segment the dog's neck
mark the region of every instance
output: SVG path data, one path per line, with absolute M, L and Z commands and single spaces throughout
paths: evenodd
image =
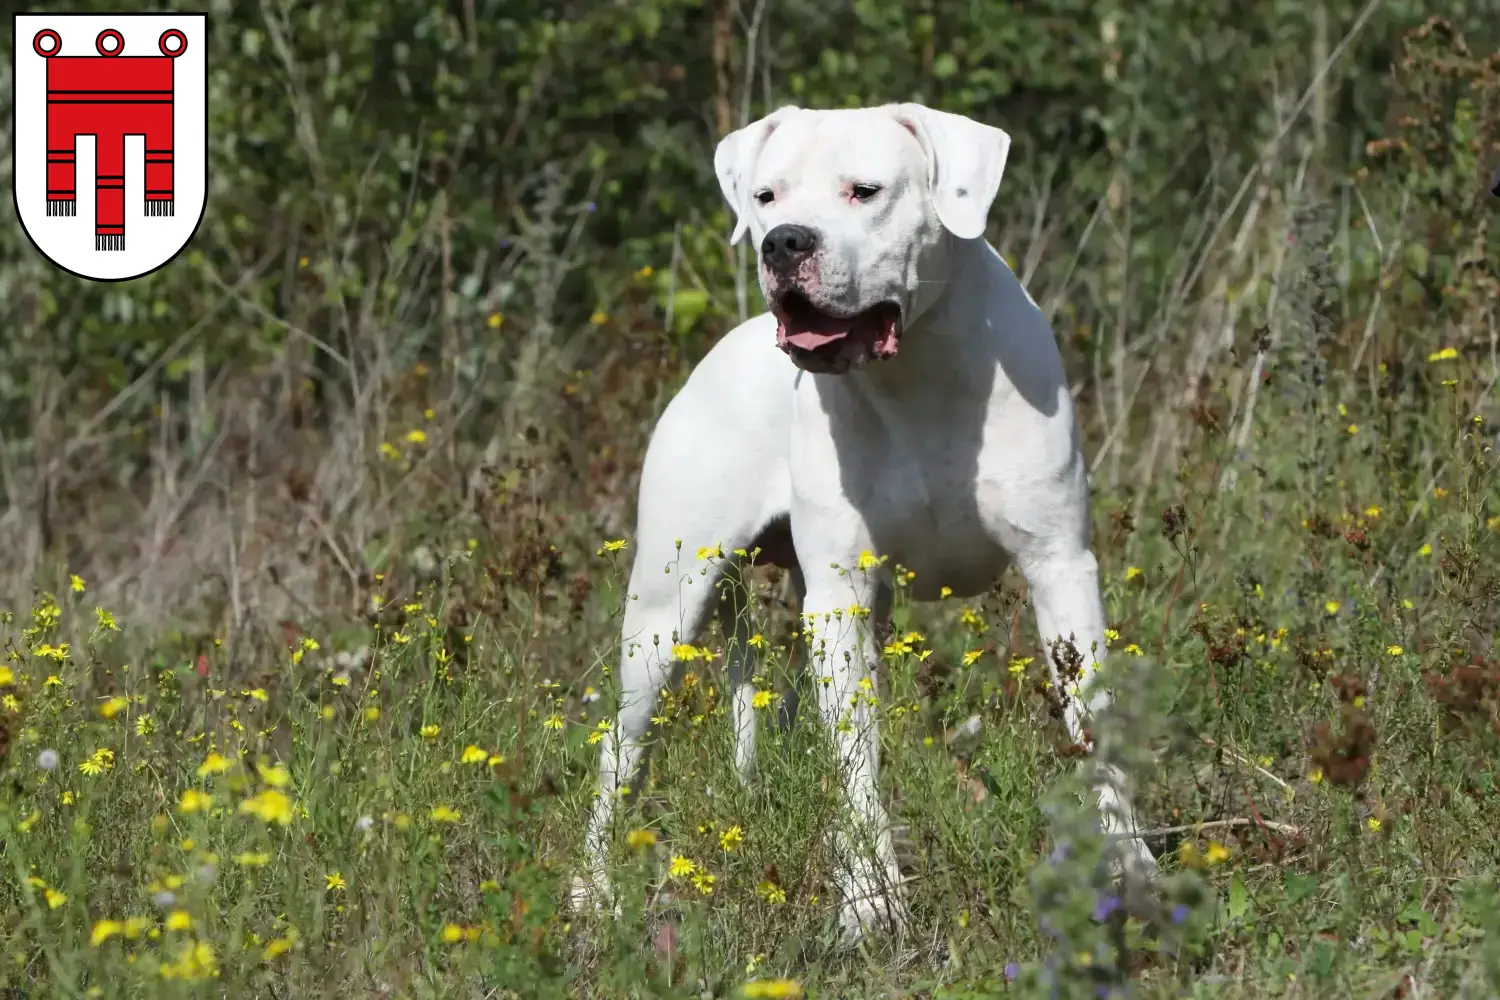
M 974 303 L 962 304 L 954 289 L 996 288 L 996 269 L 1004 273 L 998 287 L 1020 284 L 994 250 L 982 239 L 957 239 L 948 234 L 947 259 L 942 270 L 947 278 L 934 288 L 903 331 L 898 354 L 889 360 L 872 363 L 852 374 L 883 393 L 902 394 L 912 390 L 945 387 L 959 390 L 972 383 L 988 383 L 994 375 L 973 362 L 986 353 L 972 347 L 970 342 L 988 332 L 974 328 Z

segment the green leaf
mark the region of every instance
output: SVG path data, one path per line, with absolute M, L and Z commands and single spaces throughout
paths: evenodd
M 1249 909 L 1249 899 L 1246 887 L 1241 877 L 1237 873 L 1232 879 L 1229 889 L 1227 905 L 1227 910 L 1231 919 L 1239 920 L 1243 918 Z
M 690 333 L 707 308 L 709 300 L 707 293 L 699 288 L 679 289 L 672 297 L 673 317 L 673 332 L 680 337 Z

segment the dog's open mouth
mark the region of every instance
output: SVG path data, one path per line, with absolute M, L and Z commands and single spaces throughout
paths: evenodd
M 777 343 L 803 369 L 818 372 L 840 372 L 870 359 L 885 359 L 897 353 L 900 334 L 900 310 L 894 303 L 884 302 L 854 315 L 841 317 L 820 310 L 798 291 L 789 291 L 777 298 L 772 310 L 778 321 Z

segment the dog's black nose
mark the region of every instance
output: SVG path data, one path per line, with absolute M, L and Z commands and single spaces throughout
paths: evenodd
M 773 271 L 786 272 L 809 257 L 818 248 L 818 237 L 816 232 L 804 226 L 785 224 L 775 227 L 766 234 L 761 246 L 762 261 Z

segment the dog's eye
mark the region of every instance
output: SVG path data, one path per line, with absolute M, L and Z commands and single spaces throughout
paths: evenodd
M 879 186 L 871 184 L 855 184 L 852 188 L 853 197 L 859 201 L 864 202 L 868 201 L 877 195 L 881 189 Z
M 762 205 L 768 205 L 774 201 L 774 193 L 769 189 L 763 189 L 755 194 L 756 201 Z

